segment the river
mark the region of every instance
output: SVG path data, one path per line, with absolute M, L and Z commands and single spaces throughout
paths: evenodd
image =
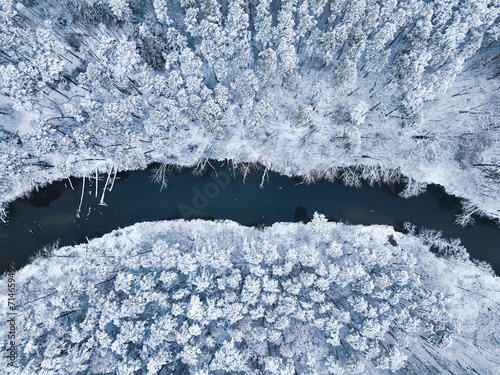
M 55 182 L 33 193 L 31 197 L 16 200 L 9 205 L 9 223 L 0 223 L 1 273 L 5 272 L 8 262 L 14 262 L 18 268 L 26 264 L 41 248 L 58 240 L 60 246 L 82 243 L 88 239 L 101 236 L 115 229 L 139 222 L 178 219 L 230 219 L 246 226 L 271 225 L 276 222 L 308 221 L 315 211 L 322 213 L 330 220 L 354 224 L 386 224 L 404 232 L 403 223 L 407 221 L 421 227 L 442 231 L 444 238 L 459 238 L 473 258 L 486 261 L 492 265 L 496 273 L 500 275 L 500 230 L 492 220 L 477 217 L 475 224 L 464 228 L 454 224 L 455 217 L 461 210 L 460 199 L 446 194 L 440 186 L 430 185 L 424 194 L 406 200 L 397 195 L 404 188 L 400 185 L 370 186 L 366 184 L 359 188 L 345 186 L 340 181 L 330 182 L 322 180 L 306 186 L 299 178 L 291 178 L 269 172 L 261 188 L 263 171 L 252 171 L 244 181 L 242 175 L 232 170 L 228 164 L 212 162 L 215 171 L 211 169 L 200 176 L 194 175 L 192 168 L 172 173 L 168 180 L 168 187 L 161 190 L 159 185 L 151 182 L 152 169 L 119 173 L 111 191 L 107 191 L 104 199 L 105 205 L 99 204 L 107 176 L 101 174 L 98 187 L 98 198 L 95 197 L 95 179 L 86 179 L 80 215 L 76 215 L 81 199 L 83 178 L 71 178 L 74 191 L 67 180 Z

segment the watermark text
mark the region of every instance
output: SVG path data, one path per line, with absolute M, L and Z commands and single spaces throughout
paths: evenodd
M 16 269 L 15 264 L 11 262 L 8 264 L 7 279 L 8 284 L 7 289 L 8 293 L 7 304 L 8 302 L 7 311 L 7 362 L 9 367 L 16 367 L 16 319 L 17 315 L 16 304 L 16 288 L 15 275 Z
M 195 188 L 193 190 L 194 195 L 191 204 L 181 203 L 178 207 L 184 219 L 188 219 L 192 216 L 198 214 L 209 205 L 211 199 L 215 198 L 220 194 L 221 190 L 229 184 L 232 176 L 226 171 L 216 173 L 211 173 L 210 175 L 211 181 L 205 184 L 202 190 Z

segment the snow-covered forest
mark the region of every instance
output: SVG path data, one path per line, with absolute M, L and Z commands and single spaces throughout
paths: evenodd
M 62 178 L 95 176 L 95 198 L 100 187 L 103 195 L 118 171 L 141 169 L 160 162 L 155 178 L 163 183 L 168 166 L 198 166 L 201 171 L 211 159 L 232 161 L 233 167 L 255 165 L 270 170 L 311 182 L 323 178 L 355 186 L 365 182 L 405 182 L 404 198 L 422 193 L 429 183 L 442 185 L 448 193 L 464 199 L 463 211 L 455 223 L 467 226 L 479 215 L 500 220 L 500 1 L 491 0 L 0 0 L 0 221 L 8 221 L 8 203 L 45 184 Z M 309 224 L 278 223 L 267 228 L 248 228 L 231 221 L 167 221 L 136 224 L 79 245 L 47 250 L 16 272 L 16 364 L 13 374 L 355 374 L 489 374 L 500 373 L 500 280 L 486 263 L 473 262 L 459 240 L 446 240 L 433 230 L 415 231 L 407 223 L 405 235 L 385 226 L 362 227 L 330 222 L 317 213 Z M 6 316 L 9 285 L 15 276 L 0 277 L 0 311 Z M 9 322 L 2 317 L 0 324 L 2 354 L 11 346 L 5 335 Z M 105 185 L 99 186 L 99 175 L 104 175 Z
M 464 259 L 460 249 L 438 259 L 428 250 L 432 239 L 400 234 L 385 226 L 358 227 L 327 222 L 324 216 L 316 214 L 309 224 L 276 224 L 263 230 L 243 227 L 233 222 L 175 221 L 136 224 L 81 245 L 54 250 L 18 271 L 16 278 L 23 287 L 19 293 L 18 338 L 19 374 L 117 373 L 122 374 L 307 374 L 396 373 L 426 374 L 430 373 L 485 374 L 500 368 L 499 323 L 500 279 Z M 6 289 L 6 279 L 1 279 L 0 290 Z
M 451 193 L 469 200 L 460 223 L 467 223 L 472 213 L 500 218 L 500 161 L 498 113 L 499 42 L 498 1 L 483 0 L 398 1 L 360 0 L 339 1 L 313 0 L 220 0 L 51 0 L 0 1 L 0 192 L 2 206 L 38 185 L 72 175 L 142 168 L 153 161 L 181 165 L 194 165 L 210 158 L 262 163 L 266 168 L 290 175 L 300 175 L 309 180 L 341 174 L 347 183 L 358 184 L 360 174 L 372 181 L 400 175 L 408 182 L 407 196 L 421 192 L 427 182 L 441 184 Z

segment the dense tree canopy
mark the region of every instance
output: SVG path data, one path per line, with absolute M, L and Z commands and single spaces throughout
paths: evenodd
M 326 222 L 324 216 L 316 214 L 310 224 L 277 224 L 263 232 L 230 222 L 218 223 L 198 221 L 184 222 L 142 223 L 81 245 L 55 250 L 19 271 L 16 277 L 19 285 L 18 332 L 18 374 L 38 373 L 197 374 L 332 374 L 396 372 L 421 374 L 448 371 L 458 373 L 483 372 L 497 366 L 499 345 L 491 331 L 498 325 L 498 279 L 465 259 L 459 244 L 448 243 L 433 232 L 424 233 L 422 238 L 399 234 L 386 227 L 354 227 Z M 441 260 L 429 252 L 429 244 L 446 249 Z
M 500 209 L 491 195 L 498 183 L 497 65 L 498 53 L 498 3 L 490 0 L 442 1 L 407 0 L 403 1 L 357 0 L 344 1 L 302 0 L 263 1 L 189 0 L 119 0 L 17 1 L 7 0 L 0 2 L 0 83 L 1 153 L 13 155 L 0 169 L 7 177 L 0 180 L 0 194 L 9 198 L 33 185 L 73 173 L 84 174 L 97 168 L 108 171 L 111 165 L 120 169 L 139 168 L 153 161 L 193 165 L 206 157 L 233 158 L 242 161 L 259 161 L 282 172 L 306 174 L 317 168 L 323 173 L 333 159 L 340 165 L 365 165 L 404 170 L 416 181 L 441 183 L 472 201 L 489 215 L 499 217 Z M 426 168 L 431 162 L 443 171 L 462 171 L 463 185 L 444 177 L 440 181 Z

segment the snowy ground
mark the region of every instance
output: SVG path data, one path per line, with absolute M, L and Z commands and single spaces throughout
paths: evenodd
M 187 366 L 189 373 L 212 373 L 222 369 L 234 373 L 245 368 L 251 373 L 320 373 L 347 371 L 368 373 L 383 373 L 392 368 L 397 373 L 496 373 L 500 368 L 500 339 L 497 328 L 500 323 L 500 279 L 466 261 L 451 257 L 438 259 L 418 237 L 401 234 L 386 226 L 350 226 L 329 222 L 317 215 L 308 225 L 279 223 L 263 230 L 244 227 L 230 221 L 171 221 L 137 224 L 111 233 L 82 245 L 55 249 L 44 257 L 39 257 L 15 274 L 17 310 L 17 360 L 21 367 L 17 373 L 28 374 L 41 371 L 98 373 L 107 372 L 128 373 L 140 369 L 154 373 L 163 367 L 166 374 Z M 5 314 L 7 294 L 2 293 L 0 307 Z M 0 290 L 6 290 L 7 278 L 5 274 L 0 280 Z M 0 324 L 4 332 L 6 321 L 2 320 Z

